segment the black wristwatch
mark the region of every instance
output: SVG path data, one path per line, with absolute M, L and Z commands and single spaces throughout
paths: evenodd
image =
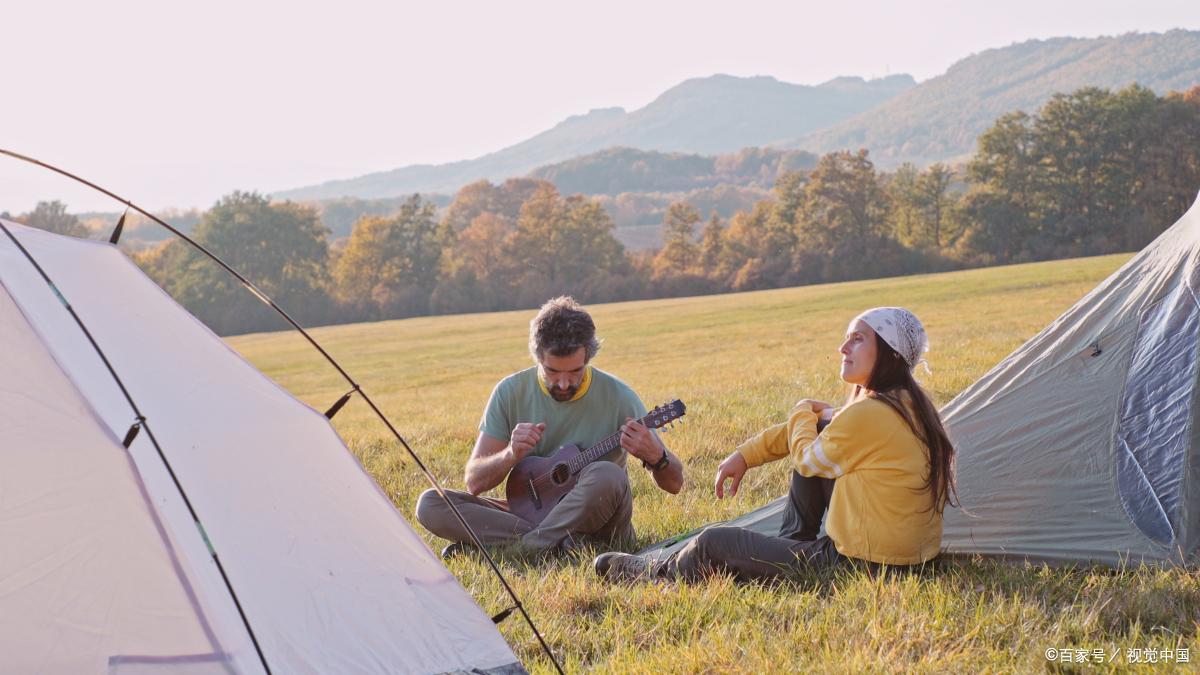
M 664 447 L 663 455 L 657 462 L 652 465 L 644 460 L 642 460 L 642 463 L 645 468 L 653 472 L 657 472 L 665 468 L 670 465 L 669 456 L 667 451 Z

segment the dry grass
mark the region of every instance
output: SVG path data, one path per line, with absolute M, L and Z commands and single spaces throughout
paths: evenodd
M 845 571 L 772 586 L 736 587 L 723 578 L 692 586 L 613 588 L 597 581 L 587 560 L 538 563 L 514 556 L 502 560 L 503 568 L 567 669 L 605 672 L 944 671 L 1124 670 L 1130 667 L 1125 650 L 1109 663 L 1093 663 L 1092 650 L 1188 648 L 1200 664 L 1200 571 L 1057 569 L 977 560 L 942 564 L 922 575 L 882 579 Z M 627 380 L 650 406 L 677 397 L 689 404 L 688 421 L 665 439 L 687 464 L 688 484 L 678 497 L 659 492 L 641 471 L 631 471 L 635 494 L 635 522 L 642 544 L 755 508 L 786 490 L 784 467 L 767 467 L 750 473 L 737 500 L 716 501 L 710 485 L 717 464 L 737 443 L 783 415 L 801 397 L 836 399 L 843 394 L 834 353 L 849 318 L 871 305 L 903 305 L 922 317 L 932 338 L 931 373 L 921 379 L 942 405 L 1123 263 L 1128 256 L 1105 257 L 732 295 L 611 304 L 591 307 L 605 344 L 595 364 Z M 501 376 L 531 363 L 524 347 L 530 311 L 417 319 L 317 329 L 314 333 L 385 411 L 445 486 L 462 488 L 462 468 L 490 389 Z M 231 344 L 300 398 L 322 411 L 349 388 L 296 334 L 276 333 L 232 338 Z M 348 445 L 406 515 L 427 483 L 366 406 L 356 400 L 335 419 Z M 449 566 L 487 612 L 506 606 L 497 583 L 483 564 L 461 557 Z M 520 618 L 509 618 L 501 629 L 527 666 L 538 672 L 550 666 Z M 1048 663 L 1044 652 L 1050 648 L 1088 649 L 1089 663 Z M 1158 671 L 1189 670 L 1191 664 L 1144 665 Z

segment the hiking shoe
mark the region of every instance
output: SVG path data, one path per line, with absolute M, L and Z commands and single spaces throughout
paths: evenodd
M 443 548 L 440 555 L 443 560 L 448 560 L 460 554 L 470 554 L 476 551 L 474 544 L 470 542 L 454 542 Z
M 640 556 L 618 552 L 608 552 L 597 556 L 594 562 L 594 567 L 597 574 L 610 582 L 620 582 L 633 583 L 650 580 L 651 576 L 651 562 L 647 559 Z
M 593 556 L 597 549 L 606 548 L 605 542 L 591 536 L 577 533 L 569 535 L 561 541 L 559 545 L 544 552 L 546 558 L 563 559 L 577 562 Z

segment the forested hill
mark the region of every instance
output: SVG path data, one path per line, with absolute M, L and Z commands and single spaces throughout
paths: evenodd
M 528 176 L 552 182 L 564 194 L 614 195 L 633 192 L 684 192 L 721 185 L 770 189 L 781 176 L 790 171 L 809 170 L 816 166 L 818 156 L 802 151 L 783 151 L 766 148 L 747 148 L 735 153 L 717 156 L 649 151 L 622 147 L 612 148 L 536 169 Z
M 630 113 L 620 108 L 600 109 L 572 117 L 533 138 L 476 159 L 440 165 L 416 165 L 318 185 L 273 193 L 274 198 L 300 200 L 331 199 L 340 197 L 381 198 L 420 193 L 452 193 L 469 182 L 486 178 L 494 181 L 525 174 L 539 167 L 618 145 L 648 150 L 714 154 L 734 152 L 746 147 L 767 145 L 812 132 L 871 108 L 916 85 L 911 76 L 899 75 L 868 81 L 855 77 L 838 78 L 817 86 L 792 85 L 769 77 L 740 78 L 724 75 L 687 80 L 665 92 L 648 105 Z
M 922 164 L 964 157 L 974 151 L 977 137 L 1001 115 L 1016 110 L 1034 112 L 1056 92 L 1070 92 L 1089 85 L 1117 90 L 1134 82 L 1160 93 L 1186 90 L 1200 83 L 1200 32 L 1176 30 L 1161 34 L 1133 34 L 1092 39 L 1059 38 L 1047 40 L 1033 40 L 972 55 L 954 64 L 945 74 L 926 81 L 864 113 L 783 145 L 815 152 L 866 147 L 879 167 L 890 168 L 906 161 Z

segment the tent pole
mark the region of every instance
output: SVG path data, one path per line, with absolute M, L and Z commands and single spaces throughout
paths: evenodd
M 503 574 L 492 556 L 484 547 L 477 534 L 463 516 L 453 501 L 449 499 L 440 483 L 386 416 L 361 387 L 337 361 L 295 320 L 249 280 L 202 245 L 156 216 L 137 205 L 96 184 L 55 166 L 22 154 L 0 148 L 0 154 L 47 169 L 91 188 L 123 204 L 157 223 L 208 257 L 232 275 L 260 300 L 274 310 L 296 330 L 359 393 L 363 399 L 415 462 L 435 490 L 442 498 L 471 537 L 472 542 L 483 555 L 491 569 L 530 627 L 542 648 L 560 675 L 564 674 L 562 667 L 525 608 L 520 599 Z M 16 242 L 15 237 L 5 228 L 5 232 Z M 86 329 L 76 315 L 76 320 L 87 333 Z M 98 352 L 100 348 L 92 341 Z M 75 312 L 68 307 L 74 317 Z M 266 668 L 265 658 L 262 663 Z

